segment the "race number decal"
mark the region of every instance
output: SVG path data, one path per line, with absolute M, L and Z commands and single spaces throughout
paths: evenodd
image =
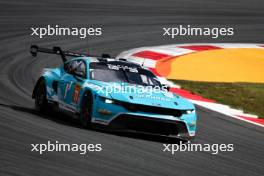
M 81 88 L 82 87 L 78 84 L 76 84 L 76 85 L 73 92 L 72 101 L 75 103 L 79 102 L 78 101 Z

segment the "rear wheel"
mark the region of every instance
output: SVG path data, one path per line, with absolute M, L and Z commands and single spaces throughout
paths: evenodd
M 91 92 L 90 93 L 89 91 L 84 94 L 81 106 L 80 121 L 82 125 L 82 126 L 86 128 L 91 126 L 92 112 L 93 100 Z
M 35 98 L 35 106 L 36 110 L 42 113 L 45 113 L 46 112 L 48 103 L 47 102 L 46 86 L 46 85 L 44 80 L 41 80 L 38 85 L 37 88 Z

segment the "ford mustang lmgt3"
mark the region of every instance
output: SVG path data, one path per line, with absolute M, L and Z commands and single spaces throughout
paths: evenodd
M 36 57 L 38 52 L 50 53 L 60 55 L 63 61 L 63 65 L 57 68 L 48 68 L 44 69 L 34 88 L 32 96 L 35 100 L 36 109 L 41 112 L 47 112 L 50 106 L 55 107 L 62 111 L 70 112 L 77 116 L 85 127 L 98 125 L 107 129 L 153 134 L 176 137 L 189 140 L 195 136 L 196 126 L 196 117 L 195 108 L 193 104 L 187 100 L 175 94 L 168 91 L 163 87 L 154 74 L 142 66 L 122 59 L 110 59 L 110 55 L 104 54 L 99 57 L 65 51 L 62 51 L 59 46 L 52 49 L 42 48 L 32 44 L 30 53 Z M 72 58 L 67 61 L 66 56 Z

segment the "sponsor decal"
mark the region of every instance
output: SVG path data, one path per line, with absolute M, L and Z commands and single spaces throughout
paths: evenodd
M 68 91 L 71 89 L 72 82 L 68 83 L 67 82 L 65 89 L 64 95 L 64 99 L 66 99 Z
M 124 70 L 128 70 L 130 72 L 138 73 L 138 72 L 137 68 L 133 67 L 131 67 L 124 65 L 119 65 L 107 64 L 109 69 L 116 70 L 120 70 L 120 68 Z

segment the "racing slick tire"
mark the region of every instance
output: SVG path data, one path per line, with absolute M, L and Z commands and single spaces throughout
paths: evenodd
M 92 93 L 90 91 L 86 91 L 88 92 L 84 93 L 83 100 L 82 100 L 80 116 L 80 121 L 83 127 L 87 128 L 91 127 L 92 111 L 93 102 Z
M 41 80 L 38 85 L 36 90 L 35 99 L 35 107 L 38 112 L 45 113 L 47 109 L 48 105 L 47 97 L 46 88 L 45 80 Z

